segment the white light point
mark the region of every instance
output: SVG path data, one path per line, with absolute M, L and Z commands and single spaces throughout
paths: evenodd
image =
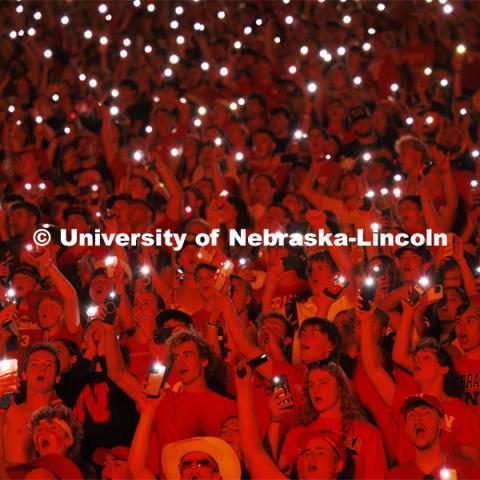
M 448 15 L 452 13 L 453 11 L 453 6 L 449 4 L 445 4 L 443 8 L 443 12 Z

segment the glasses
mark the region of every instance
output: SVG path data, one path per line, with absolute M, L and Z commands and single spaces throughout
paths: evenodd
M 219 471 L 217 466 L 211 459 L 203 458 L 205 459 L 185 460 L 180 461 L 180 471 L 191 470 L 194 468 L 202 469 L 206 469 L 214 471 Z

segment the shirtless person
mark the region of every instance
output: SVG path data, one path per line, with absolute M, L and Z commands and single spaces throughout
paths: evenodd
M 15 403 L 14 397 L 10 396 L 10 405 L 6 408 L 0 410 L 0 455 L 1 461 L 0 478 L 7 478 L 2 473 L 2 469 L 9 465 L 25 463 L 34 459 L 34 448 L 31 433 L 28 428 L 28 424 L 33 412 L 38 409 L 49 405 L 50 401 L 54 399 L 54 385 L 59 381 L 60 365 L 56 350 L 53 346 L 43 343 L 38 343 L 33 346 L 26 355 L 24 369 L 21 374 L 21 378 L 26 384 L 26 399 L 20 404 Z

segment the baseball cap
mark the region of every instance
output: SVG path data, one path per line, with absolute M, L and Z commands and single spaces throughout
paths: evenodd
M 128 457 L 130 452 L 130 448 L 125 446 L 116 446 L 112 448 L 100 447 L 95 450 L 92 457 L 93 463 L 100 466 L 104 464 L 106 459 L 109 455 L 113 457 L 124 461 L 128 461 Z
M 410 245 L 403 246 L 396 249 L 394 248 L 394 255 L 398 258 L 406 251 L 411 251 L 415 253 L 421 257 L 426 261 L 429 261 L 431 258 L 431 254 L 428 248 L 424 246 L 414 246 L 410 244 Z
M 297 445 L 301 450 L 305 449 L 310 441 L 317 438 L 321 438 L 327 441 L 335 451 L 337 455 L 340 460 L 345 460 L 347 455 L 345 446 L 339 434 L 330 430 L 321 430 L 305 429 L 297 435 L 296 440 Z
M 427 394 L 419 393 L 421 394 L 414 394 L 407 397 L 404 401 L 401 407 L 401 413 L 405 416 L 408 411 L 412 408 L 423 405 L 429 406 L 435 409 L 438 413 L 440 417 L 443 417 L 445 413 L 443 407 L 441 403 L 435 396 Z
M 15 479 L 23 479 L 31 471 L 36 468 L 41 468 L 49 471 L 57 478 L 63 480 L 79 480 L 85 478 L 74 462 L 65 456 L 54 454 L 48 454 L 26 463 L 9 467 L 6 470 L 10 478 Z

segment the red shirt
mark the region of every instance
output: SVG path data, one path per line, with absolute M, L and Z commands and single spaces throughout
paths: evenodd
M 446 469 L 452 469 L 456 470 L 456 476 L 452 475 L 448 478 L 460 480 L 480 479 L 480 467 L 474 463 L 467 461 L 455 456 L 448 456 L 445 463 L 438 466 L 430 473 L 436 480 L 442 480 L 441 470 Z M 393 468 L 387 473 L 386 479 L 394 479 L 403 480 L 407 479 L 414 480 L 418 479 L 423 480 L 426 473 L 420 470 L 414 460 L 411 461 Z
M 380 432 L 371 424 L 358 420 L 353 420 L 350 424 L 350 429 L 345 442 L 345 446 L 352 452 L 355 466 L 354 479 L 383 479 L 387 471 L 387 465 L 383 443 Z M 307 426 L 296 427 L 289 432 L 286 437 L 281 452 L 281 458 L 291 466 L 295 465 L 300 449 L 297 444 L 297 436 L 304 430 L 328 430 L 342 434 L 342 421 L 334 419 L 323 419 L 319 418 Z
M 468 404 L 473 406 L 480 415 L 480 360 L 470 359 L 464 355 L 454 360 L 456 370 L 460 377 L 464 391 L 464 401 Z
M 450 398 L 442 403 L 445 413 L 445 428 L 442 433 L 441 440 L 443 447 L 448 454 L 456 454 L 459 446 L 465 446 L 478 449 L 480 434 L 480 414 L 474 408 L 455 398 Z M 395 391 L 393 403 L 391 408 L 392 412 L 398 423 L 398 429 L 396 459 L 401 464 L 411 460 L 415 457 L 415 451 L 413 443 L 406 433 L 404 423 L 404 418 L 400 411 L 402 405 L 407 396 L 414 392 L 409 392 L 397 386 Z
M 173 392 L 167 389 L 165 397 L 157 410 L 152 439 L 154 443 L 150 448 L 149 467 L 155 472 L 159 472 L 159 461 L 163 447 L 169 443 L 197 436 L 218 436 L 223 422 L 226 418 L 237 415 L 235 402 L 212 391 L 199 393 L 185 392 Z

